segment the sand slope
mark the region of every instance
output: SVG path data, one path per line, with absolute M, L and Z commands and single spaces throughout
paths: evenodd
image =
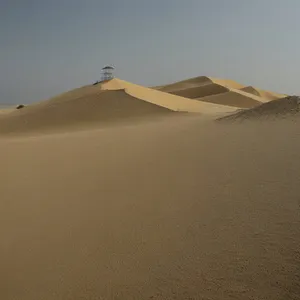
M 213 114 L 220 115 L 228 112 L 232 112 L 236 109 L 228 106 L 216 105 L 189 99 L 154 90 L 133 84 L 117 79 L 112 80 L 98 85 L 86 86 L 82 87 L 57 96 L 49 100 L 26 106 L 25 108 L 13 112 L 9 114 L 4 114 L 0 115 L 0 133 L 18 133 L 30 131 L 55 130 L 65 128 L 78 128 L 86 126 L 89 124 L 103 124 L 146 117 L 155 117 L 156 115 L 167 114 L 174 112 L 195 112 L 205 114 Z
M 255 120 L 275 119 L 297 117 L 299 117 L 300 109 L 300 97 L 294 96 L 288 96 L 288 97 L 276 100 L 271 101 L 260 105 L 251 109 L 240 111 L 234 114 L 225 117 L 220 119 L 225 121 L 228 120 L 236 120 L 240 121 L 257 119 Z
M 243 91 L 234 89 L 232 89 L 228 92 L 226 92 L 221 94 L 198 98 L 200 101 L 212 103 L 220 104 L 237 107 L 242 108 L 251 108 L 259 105 L 263 102 L 261 98 Z
M 197 87 L 209 85 L 218 86 L 222 86 L 226 88 L 232 88 L 239 89 L 244 87 L 244 86 L 232 80 L 227 80 L 204 76 L 201 76 L 197 77 L 181 81 L 166 85 L 154 87 L 155 88 L 162 91 L 172 93 L 177 91 L 180 90 Z
M 135 97 L 142 100 L 167 108 L 174 111 L 189 112 L 194 112 L 206 114 L 211 114 L 229 112 L 234 110 L 234 108 L 224 105 L 209 104 L 201 101 L 198 101 L 182 97 L 159 91 L 154 89 L 148 88 L 131 83 L 118 79 L 114 79 L 102 84 L 101 89 L 108 90 L 125 89 L 126 93 Z
M 214 83 L 210 83 L 212 84 L 203 85 L 196 87 L 186 88 L 178 90 L 171 92 L 172 94 L 184 97 L 193 99 L 198 98 L 200 99 L 202 97 L 219 94 L 224 93 L 229 91 L 229 89 L 223 86 Z
M 120 126 L 79 133 L 15 139 L 0 139 L 0 298 L 7 300 L 55 300 L 194 299 L 232 300 L 267 299 L 278 300 L 299 298 L 300 248 L 299 182 L 300 158 L 299 123 L 284 123 L 268 125 L 228 126 L 207 124 L 198 118 L 177 115 L 155 123 L 141 123 L 131 127 Z
M 241 108 L 251 108 L 261 104 L 262 103 L 278 99 L 285 97 L 285 95 L 263 90 L 250 86 L 244 86 L 234 81 L 230 80 L 220 79 L 203 76 L 197 77 L 167 85 L 155 87 L 158 90 L 193 99 L 197 99 L 201 101 L 223 105 L 233 106 Z
M 51 100 L 28 106 L 24 108 L 5 115 L 0 115 L 0 133 L 18 133 L 30 131 L 57 130 L 65 128 L 75 128 L 84 127 L 88 125 L 109 122 L 114 122 L 136 118 L 141 118 L 145 117 L 171 113 L 168 109 L 139 100 L 127 94 L 124 90 L 112 91 L 102 91 L 98 89 L 88 88 L 84 87 L 75 91 Z
M 220 105 L 224 105 L 237 107 L 242 108 L 250 108 L 261 104 L 264 100 L 259 93 L 255 94 L 254 89 L 253 91 L 234 81 L 230 80 L 219 79 L 202 76 L 203 77 L 198 77 L 168 85 L 159 87 L 157 89 L 177 95 L 185 97 L 190 98 L 209 103 L 214 103 Z

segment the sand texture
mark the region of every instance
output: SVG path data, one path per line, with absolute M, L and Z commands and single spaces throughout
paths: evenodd
M 235 121 L 258 120 L 279 120 L 285 118 L 292 119 L 299 118 L 300 114 L 300 97 L 296 96 L 289 96 L 284 98 L 276 100 L 271 101 L 267 103 L 262 104 L 252 109 L 238 111 L 238 112 L 228 116 L 222 117 L 218 120 L 227 121 Z
M 173 299 L 212 299 L 216 300 L 243 299 L 300 299 L 300 220 L 299 203 L 300 157 L 299 124 L 286 121 L 277 125 L 252 123 L 225 126 L 193 117 L 177 115 L 171 118 L 167 117 L 155 122 L 138 121 L 132 126 L 121 125 L 94 130 L 64 134 L 12 138 L 0 137 L 0 225 L 0 298 L 7 300 L 26 300 Z

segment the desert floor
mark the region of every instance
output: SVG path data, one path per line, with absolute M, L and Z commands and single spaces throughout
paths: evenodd
M 171 114 L 154 121 L 137 120 L 112 126 L 88 127 L 83 131 L 66 133 L 6 135 L 0 135 L 0 298 L 4 300 L 42 300 L 159 299 L 229 299 L 300 299 L 300 141 L 299 122 L 287 120 L 236 124 L 222 124 L 196 116 L 176 115 Z

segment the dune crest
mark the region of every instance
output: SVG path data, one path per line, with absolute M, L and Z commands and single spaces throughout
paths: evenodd
M 228 89 L 232 88 L 239 89 L 244 87 L 244 86 L 232 80 L 221 79 L 212 77 L 203 76 L 199 76 L 199 77 L 192 78 L 169 84 L 161 86 L 153 87 L 156 89 L 167 92 L 173 92 L 184 89 L 203 86 L 214 84 L 221 86 Z
M 204 102 L 206 102 L 227 105 L 235 107 L 244 108 L 251 108 L 259 105 L 263 102 L 261 98 L 261 97 L 256 96 L 237 89 L 232 89 L 227 92 L 215 95 L 208 96 L 199 98 L 198 99 Z
M 106 90 L 124 89 L 126 93 L 130 95 L 145 101 L 151 103 L 167 108 L 173 111 L 188 112 L 194 112 L 208 114 L 227 112 L 234 111 L 231 107 L 224 105 L 209 104 L 204 102 L 194 100 L 167 93 L 153 89 L 144 87 L 115 78 L 115 79 L 105 82 L 101 85 L 101 89 Z

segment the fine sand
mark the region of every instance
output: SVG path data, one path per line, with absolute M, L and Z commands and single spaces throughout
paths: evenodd
M 196 115 L 190 116 L 177 114 L 171 118 L 167 115 L 155 122 L 138 120 L 129 125 L 121 124 L 83 131 L 70 133 L 13 137 L 0 136 L 0 235 L 0 299 L 44 300 L 157 299 L 211 299 L 218 300 L 241 299 L 300 299 L 300 217 L 299 204 L 300 156 L 299 123 L 286 120 L 278 123 L 221 124 L 206 120 Z

